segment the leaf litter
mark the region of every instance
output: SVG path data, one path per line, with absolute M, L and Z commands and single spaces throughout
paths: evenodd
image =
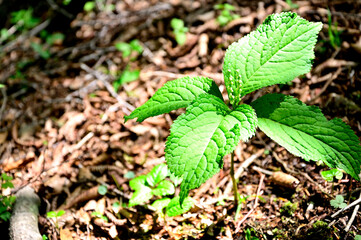
M 149 208 L 153 201 L 134 207 L 127 207 L 132 192 L 125 174 L 132 172 L 137 176 L 148 173 L 155 165 L 164 162 L 164 149 L 170 126 L 182 110 L 145 120 L 140 126 L 131 120 L 124 124 L 124 116 L 150 98 L 159 87 L 169 80 L 189 75 L 203 75 L 215 79 L 218 85 L 222 84 L 221 69 L 225 50 L 230 44 L 251 31 L 269 14 L 289 9 L 282 1 L 237 3 L 236 13 L 242 16 L 222 28 L 218 26 L 212 3 L 200 1 L 129 1 L 109 2 L 115 4 L 115 11 L 109 12 L 97 8 L 92 12 L 81 11 L 67 27 L 73 37 L 49 48 L 54 58 L 42 59 L 28 47 L 32 41 L 39 41 L 38 37 L 18 38 L 2 47 L 0 78 L 6 86 L 6 98 L 2 95 L 1 103 L 7 102 L 1 110 L 0 153 L 0 171 L 14 176 L 15 191 L 26 185 L 32 185 L 42 200 L 40 232 L 52 239 L 114 239 L 118 238 L 185 239 L 231 239 L 246 235 L 247 230 L 260 239 L 308 239 L 324 236 L 343 239 L 353 239 L 355 233 L 359 234 L 361 219 L 357 216 L 348 233 L 344 230 L 352 212 L 347 210 L 335 221 L 330 217 L 335 211 L 330 202 L 337 195 L 343 195 L 348 204 L 357 197 L 360 185 L 347 175 L 335 182 L 325 182 L 319 173 L 327 167 L 294 157 L 260 133 L 248 142 L 240 144 L 236 151 L 236 169 L 239 180 L 238 188 L 242 204 L 239 210 L 233 208 L 232 192 L 228 189 L 230 164 L 229 157 L 225 157 L 225 167 L 199 189 L 191 192 L 195 204 L 190 211 L 180 216 L 162 218 Z M 292 81 L 293 88 L 287 85 L 268 87 L 250 95 L 245 101 L 250 101 L 269 92 L 281 92 L 318 105 L 329 118 L 342 116 L 360 138 L 361 125 L 360 96 L 360 76 L 358 47 L 361 37 L 359 29 L 360 19 L 357 14 L 361 8 L 355 3 L 341 4 L 337 3 L 293 1 L 299 7 L 292 10 L 308 20 L 321 21 L 327 26 L 321 31 L 313 71 Z M 140 79 L 120 86 L 117 100 L 94 72 L 86 72 L 79 64 L 85 64 L 91 69 L 108 76 L 107 81 L 114 81 L 127 67 L 140 70 Z M 126 61 L 113 45 L 119 41 L 127 42 L 137 38 L 144 47 L 143 53 L 133 62 Z M 189 29 L 189 40 L 182 46 L 177 46 L 169 25 L 171 18 L 182 18 Z M 328 43 L 328 7 L 341 28 L 342 45 L 335 51 Z M 261 183 L 262 170 L 250 166 L 254 166 L 274 173 L 280 171 L 299 180 L 298 186 L 290 184 L 294 179 L 266 175 Z M 59 230 L 46 216 L 46 212 L 66 209 L 66 214 L 58 218 Z M 17 73 L 17 63 L 30 59 L 34 62 Z M 106 195 L 99 194 L 98 186 L 107 186 Z M 220 85 L 221 92 L 226 96 L 225 87 Z M 1 229 L 7 229 L 6 223 L 1 223 Z M 235 231 L 242 220 L 240 231 Z M 323 226 L 321 220 L 331 227 Z

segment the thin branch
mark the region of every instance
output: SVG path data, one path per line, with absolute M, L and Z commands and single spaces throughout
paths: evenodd
M 111 80 L 111 77 L 102 73 L 91 68 L 85 64 L 81 64 L 80 67 L 87 72 L 91 74 L 102 82 L 110 94 L 118 101 L 120 105 L 125 106 L 129 111 L 129 113 L 135 109 L 135 107 L 131 105 L 122 99 L 120 97 L 114 90 L 110 83 L 109 84 L 109 80 Z
M 346 226 L 345 231 L 348 232 L 350 228 L 351 227 L 354 220 L 360 207 L 360 205 L 357 205 L 354 209 L 354 210 L 350 219 Z M 360 199 L 361 197 L 361 192 L 359 198 Z

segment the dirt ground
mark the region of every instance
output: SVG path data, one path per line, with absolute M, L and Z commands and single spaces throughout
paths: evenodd
M 165 162 L 164 153 L 165 143 L 171 124 L 184 109 L 148 119 L 140 124 L 133 120 L 124 123 L 124 116 L 145 102 L 166 82 L 184 76 L 205 76 L 215 80 L 225 98 L 227 94 L 223 83 L 222 66 L 225 51 L 230 44 L 252 31 L 270 14 L 291 11 L 310 21 L 318 21 L 324 23 L 315 50 L 316 57 L 311 72 L 297 78 L 288 84 L 264 88 L 249 95 L 243 101 L 247 103 L 269 92 L 289 94 L 306 103 L 318 106 L 328 119 L 339 117 L 361 138 L 361 68 L 361 1 L 322 0 L 300 1 L 275 1 L 226 1 L 236 8 L 231 12 L 240 16 L 221 28 L 216 19 L 222 12 L 213 7 L 221 1 L 199 0 L 179 0 L 163 1 L 153 0 L 99 1 L 90 12 L 83 10 L 84 2 L 72 0 L 67 6 L 60 1 L 41 1 L 37 4 L 1 5 L 8 8 L 8 19 L 2 19 L 5 28 L 11 28 L 10 12 L 32 7 L 33 13 L 41 21 L 32 29 L 15 32 L 13 36 L 0 44 L 0 83 L 7 87 L 0 89 L 0 172 L 14 176 L 12 194 L 27 185 L 33 187 L 41 200 L 39 223 L 40 233 L 50 239 L 354 239 L 356 234 L 361 234 L 361 216 L 358 212 L 349 230 L 345 231 L 354 208 L 344 211 L 334 219 L 330 216 L 338 210 L 330 205 L 330 200 L 341 194 L 348 204 L 359 198 L 361 185 L 345 173 L 340 181 L 326 182 L 319 173 L 329 168 L 316 162 L 308 162 L 290 154 L 259 131 L 249 142 L 239 144 L 235 152 L 235 166 L 239 192 L 243 199 L 238 212 L 234 205 L 230 173 L 230 156 L 225 156 L 223 169 L 199 188 L 189 192 L 195 203 L 189 212 L 176 217 L 161 217 L 149 207 L 156 197 L 142 205 L 130 207 L 126 204 L 133 193 L 129 186 L 130 177 L 148 173 L 155 165 Z M 173 18 L 182 19 L 188 28 L 186 44 L 177 45 L 170 23 Z M 114 45 L 119 42 L 129 42 L 137 38 L 144 50 L 126 57 Z M 112 86 L 126 70 L 141 71 L 137 80 L 121 84 L 116 92 Z M 47 46 L 40 34 L 44 29 L 50 34 L 62 33 L 65 37 Z M 48 218 L 46 212 L 65 210 L 65 214 L 55 220 Z M 33 42 L 41 44 L 50 55 L 46 57 L 32 46 Z M 273 172 L 280 171 L 285 174 L 281 176 L 265 175 L 259 168 Z M 0 220 L 0 232 L 8 233 L 8 222 Z M 107 186 L 107 192 L 102 196 L 98 191 L 98 186 Z M 287 184 L 290 178 L 299 180 L 299 184 Z

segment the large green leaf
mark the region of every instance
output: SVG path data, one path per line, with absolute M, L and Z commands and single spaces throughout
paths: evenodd
M 198 187 L 222 168 L 223 164 L 223 157 L 235 149 L 240 139 L 246 141 L 254 134 L 257 120 L 255 112 L 251 106 L 243 104 L 232 112 L 220 99 L 210 94 L 203 94 L 196 99 L 187 109 L 186 113 L 180 116 L 171 127 L 171 131 L 166 143 L 165 157 L 170 171 L 177 176 L 183 176 L 183 181 L 181 185 L 180 200 L 182 202 L 190 190 Z
M 217 86 L 213 80 L 209 78 L 203 77 L 185 77 L 167 82 L 166 84 L 156 91 L 156 93 L 144 104 L 133 111 L 129 116 L 125 116 L 125 121 L 130 119 L 137 118 L 137 121 L 140 122 L 149 117 L 158 115 L 172 111 L 181 108 L 187 107 L 195 98 L 201 94 L 207 93 L 212 94 L 222 99 L 223 99 L 221 94 Z
M 286 12 L 284 13 L 270 15 L 257 29 L 233 44 L 227 49 L 224 61 L 223 72 L 228 93 L 232 105 L 238 104 L 241 97 L 253 91 L 263 87 L 275 84 L 285 83 L 292 80 L 297 76 L 306 73 L 310 70 L 314 54 L 313 49 L 317 39 L 317 35 L 322 27 L 322 23 L 312 23 L 300 17 L 295 13 Z
M 251 104 L 256 111 L 258 118 L 258 127 L 270 137 L 293 154 L 308 159 L 317 161 L 321 160 L 331 167 L 342 169 L 359 181 L 360 166 L 361 164 L 361 147 L 358 138 L 354 133 L 351 128 L 339 119 L 336 118 L 328 121 L 318 108 L 313 106 L 308 106 L 293 97 L 280 94 L 268 94 L 258 99 Z

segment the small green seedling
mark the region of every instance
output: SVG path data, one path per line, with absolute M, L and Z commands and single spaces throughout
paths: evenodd
M 341 45 L 342 41 L 340 36 L 342 32 L 337 30 L 337 27 L 338 25 L 336 21 L 333 25 L 332 18 L 332 16 L 330 10 L 328 10 L 328 26 L 329 41 L 331 46 L 335 49 L 339 48 Z
M 329 182 L 333 182 L 335 177 L 338 180 L 342 179 L 343 175 L 343 172 L 341 170 L 337 169 L 329 169 L 331 170 L 323 171 L 321 173 L 322 178 Z
M 335 208 L 343 208 L 347 206 L 347 205 L 344 201 L 344 197 L 341 195 L 336 195 L 335 199 L 331 200 L 330 201 L 330 205 Z
M 45 60 L 50 58 L 51 55 L 49 50 L 44 46 L 41 44 L 35 42 L 31 42 L 31 46 L 36 53 L 38 53 L 41 58 L 45 59 Z
M 52 219 L 54 220 L 55 218 L 55 227 L 58 228 L 59 228 L 58 219 L 60 217 L 64 215 L 65 213 L 65 211 L 64 210 L 61 210 L 57 211 L 51 211 L 47 212 L 47 218 Z
M 292 0 L 286 0 L 286 2 L 290 9 L 296 9 L 300 6 L 299 5 L 292 2 Z
M 14 188 L 14 186 L 12 182 L 13 178 L 5 173 L 2 173 L 0 177 L 0 219 L 4 220 L 2 221 L 7 221 L 10 219 L 11 215 L 11 209 L 16 199 L 16 197 L 14 196 L 5 196 L 3 195 L 3 191 L 8 188 Z
M 221 14 L 216 18 L 216 20 L 221 27 L 225 26 L 230 22 L 235 19 L 240 18 L 240 16 L 236 14 L 232 14 L 231 12 L 235 10 L 235 7 L 227 3 L 223 4 L 218 4 L 214 6 L 215 9 L 220 10 L 221 10 Z
M 138 79 L 140 75 L 140 71 L 138 70 L 129 70 L 129 67 L 126 67 L 126 68 L 122 73 L 118 79 L 113 82 L 113 87 L 115 92 L 117 92 L 120 87 L 121 86 L 126 83 L 128 83 L 134 81 Z
M 136 56 L 142 53 L 143 52 L 143 48 L 139 41 L 136 39 L 133 40 L 128 43 L 122 42 L 120 42 L 116 43 L 115 46 L 117 50 L 122 52 L 122 56 L 125 58 L 126 58 L 132 55 L 132 54 Z M 133 60 L 136 58 L 134 57 L 129 60 Z
M 12 24 L 16 24 L 19 30 L 20 29 L 21 30 L 22 29 L 27 30 L 32 28 L 36 26 L 40 21 L 40 19 L 38 18 L 33 17 L 33 9 L 31 8 L 27 8 L 29 9 L 24 9 L 14 12 L 11 13 L 11 20 L 10 20 Z
M 259 240 L 259 238 L 255 236 L 253 236 L 257 234 L 253 228 L 247 228 L 245 231 L 245 240 Z
M 85 3 L 83 8 L 85 8 L 83 9 L 87 12 L 90 12 L 91 11 L 95 8 L 96 4 L 94 1 L 89 1 Z
M 108 222 L 108 218 L 101 213 L 99 212 L 94 211 L 96 212 L 92 212 L 91 215 L 91 216 L 102 219 L 103 220 L 106 222 Z
M 106 185 L 100 185 L 98 188 L 98 193 L 101 195 L 105 195 L 107 193 L 108 189 Z
M 258 89 L 275 84 L 285 84 L 300 75 L 310 71 L 314 57 L 314 48 L 318 34 L 322 27 L 322 22 L 310 22 L 300 17 L 295 13 L 285 12 L 268 16 L 265 20 L 256 30 L 229 46 L 226 52 L 223 67 L 223 74 L 230 105 L 225 103 L 218 87 L 212 79 L 204 77 L 185 77 L 168 82 L 155 93 L 146 103 L 134 110 L 125 120 L 137 118 L 138 123 L 147 118 L 165 113 L 181 108 L 186 108 L 186 112 L 176 119 L 172 126 L 166 143 L 165 154 L 166 163 L 173 174 L 183 178 L 180 194 L 180 203 L 184 201 L 190 190 L 198 187 L 223 168 L 223 157 L 233 151 L 241 140 L 246 141 L 254 135 L 257 127 L 261 129 L 264 133 L 293 154 L 307 160 L 322 161 L 331 168 L 340 168 L 357 180 L 360 180 L 361 148 L 358 138 L 350 127 L 340 119 L 328 120 L 316 106 L 308 106 L 292 96 L 280 94 L 267 94 L 248 104 L 240 102 L 244 96 Z M 235 201 L 237 205 L 237 184 L 234 178 L 234 154 L 231 154 L 231 175 L 234 182 Z
M 297 209 L 298 209 L 298 203 L 293 203 L 289 201 L 288 201 L 281 207 L 280 212 L 280 213 L 286 216 L 292 216 Z
M 143 204 L 149 200 L 154 196 L 158 196 L 161 197 L 174 194 L 175 190 L 174 184 L 170 181 L 164 179 L 170 175 L 166 164 L 159 164 L 152 169 L 148 174 L 139 176 L 131 180 L 129 185 L 135 191 L 131 198 L 129 202 L 129 206 L 134 206 L 138 205 Z M 161 215 L 163 215 L 163 210 L 165 207 L 167 216 L 176 216 L 188 211 L 193 205 L 193 200 L 188 196 L 184 201 L 182 207 L 180 206 L 179 197 L 172 198 L 174 199 L 166 198 L 162 198 L 154 201 L 151 207 L 157 211 Z M 179 181 L 179 179 L 173 176 L 172 178 L 176 181 Z
M 184 22 L 182 19 L 174 18 L 171 21 L 171 27 L 172 27 L 176 42 L 179 44 L 177 45 L 183 45 L 186 41 L 186 35 L 189 29 L 188 28 L 184 26 Z

